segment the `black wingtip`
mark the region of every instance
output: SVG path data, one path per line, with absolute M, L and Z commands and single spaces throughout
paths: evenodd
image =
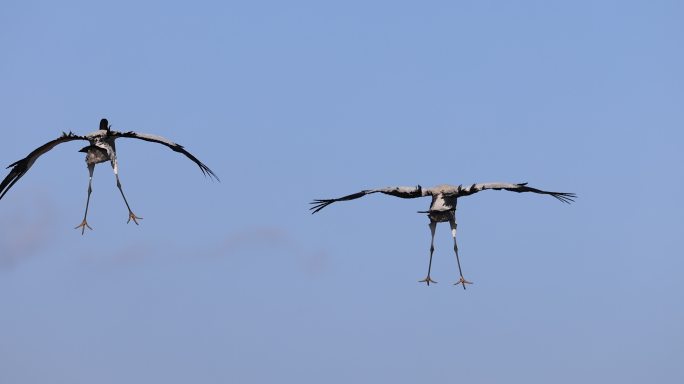
M 308 209 L 312 211 L 311 214 L 314 214 L 318 212 L 322 209 L 326 207 L 334 202 L 334 200 L 316 199 L 313 201 L 309 203 L 313 205 L 313 206 Z
M 220 182 L 220 179 L 216 175 L 214 172 L 207 168 L 206 173 L 205 171 L 205 176 L 207 176 L 208 175 L 211 180 L 214 181 Z
M 212 181 L 216 180 L 216 181 L 220 182 L 220 180 L 216 174 L 207 166 L 203 163 L 198 160 L 193 156 L 191 159 L 196 162 L 196 163 L 205 177 L 209 177 Z
M 569 204 L 573 203 L 577 197 L 578 196 L 574 193 L 566 193 L 554 192 L 550 194 L 555 198 L 564 203 Z
M 0 201 L 4 197 L 14 184 L 16 184 L 21 177 L 27 172 L 23 171 L 17 171 L 15 167 L 9 174 L 0 184 Z
M 207 168 L 207 171 L 210 176 L 210 178 L 214 179 L 218 182 L 221 182 L 220 178 L 214 173 L 211 169 Z

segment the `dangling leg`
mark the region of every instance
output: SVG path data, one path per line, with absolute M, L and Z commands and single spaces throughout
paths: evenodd
M 453 285 L 463 285 L 464 291 L 466 288 L 465 284 L 472 284 L 472 282 L 465 280 L 462 273 L 459 256 L 458 252 L 458 248 L 456 238 L 456 231 L 457 225 L 453 217 L 450 221 L 452 235 L 454 242 L 454 251 L 457 259 L 457 263 L 459 271 L 460 276 L 460 280 Z
M 132 211 L 129 205 L 122 189 L 118 174 L 118 166 L 116 162 L 112 162 L 112 165 L 114 169 L 114 173 L 116 178 L 117 186 L 120 191 L 124 201 L 129 211 L 129 217 L 127 223 L 130 223 L 131 219 L 136 225 L 140 225 L 139 224 L 137 220 L 142 220 L 142 218 L 141 217 L 137 217 Z
M 429 286 L 431 282 L 432 283 L 438 283 L 430 278 L 431 265 L 434 248 L 434 239 L 436 227 L 437 223 L 435 221 L 431 221 L 429 225 L 431 232 L 431 238 L 430 255 L 428 273 L 426 278 L 418 282 L 425 282 Z
M 82 223 L 76 227 L 75 228 L 75 229 L 82 228 L 82 235 L 84 234 L 86 227 L 91 230 L 93 229 L 88 225 L 86 218 L 87 218 L 87 216 L 90 196 L 92 192 L 92 179 L 94 171 L 95 164 L 88 164 L 89 176 L 89 182 L 87 199 L 84 217 Z

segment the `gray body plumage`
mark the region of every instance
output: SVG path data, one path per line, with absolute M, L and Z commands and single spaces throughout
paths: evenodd
M 107 131 L 97 131 L 84 136 L 91 144 L 81 149 L 80 152 L 86 152 L 86 163 L 89 165 L 93 165 L 104 162 L 113 160 L 112 156 L 116 154 L 115 143 L 115 137 L 107 137 Z
M 92 165 L 108 161 L 110 158 L 107 151 L 97 146 L 92 145 L 82 149 L 81 151 L 86 153 L 86 157 L 85 160 L 88 165 Z

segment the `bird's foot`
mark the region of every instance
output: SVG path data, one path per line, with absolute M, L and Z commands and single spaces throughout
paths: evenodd
M 88 224 L 85 218 L 84 218 L 81 224 L 75 227 L 74 229 L 77 229 L 82 228 L 82 234 L 83 236 L 86 228 L 92 230 L 92 229 Z
M 437 282 L 431 279 L 429 275 L 424 279 L 419 281 L 420 282 L 425 282 L 429 287 L 430 283 L 436 284 Z
M 137 220 L 141 220 L 144 218 L 138 217 L 131 211 L 129 211 L 129 217 L 127 223 L 127 224 L 131 222 L 131 219 L 136 225 L 140 225 L 139 224 Z
M 463 285 L 464 291 L 466 288 L 466 284 L 473 284 L 472 282 L 465 280 L 463 276 L 461 276 L 459 281 L 454 284 L 455 285 Z

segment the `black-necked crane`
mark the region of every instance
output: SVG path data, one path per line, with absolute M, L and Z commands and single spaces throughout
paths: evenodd
M 83 235 L 86 228 L 91 229 L 87 222 L 87 218 L 90 196 L 92 192 L 92 181 L 95 165 L 103 162 L 110 161 L 116 180 L 117 187 L 120 191 L 129 213 L 128 224 L 131 220 L 137 225 L 141 217 L 136 216 L 131 209 L 122 188 L 118 173 L 118 164 L 116 153 L 115 140 L 119 138 L 132 138 L 162 144 L 177 152 L 182 153 L 198 165 L 203 173 L 218 180 L 217 176 L 204 164 L 180 145 L 160 136 L 133 132 L 119 132 L 112 130 L 106 118 L 101 120 L 99 130 L 83 136 L 76 135 L 71 132 L 62 134 L 62 136 L 43 145 L 34 150 L 26 157 L 8 166 L 11 170 L 7 177 L 0 184 L 0 200 L 8 191 L 31 167 L 40 156 L 62 143 L 78 140 L 88 141 L 89 145 L 78 151 L 86 153 L 86 162 L 89 173 L 88 191 L 84 217 L 82 222 L 75 229 L 81 228 Z
M 317 199 L 312 202 L 313 206 L 309 208 L 315 213 L 335 202 L 357 199 L 366 195 L 380 192 L 381 193 L 402 198 L 414 198 L 431 196 L 432 200 L 428 211 L 422 211 L 418 213 L 426 213 L 430 221 L 429 226 L 431 234 L 430 256 L 427 277 L 419 282 L 425 282 L 429 287 L 429 283 L 437 283 L 430 277 L 432 257 L 434 250 L 434 238 L 437 222 L 449 222 L 454 243 L 454 251 L 456 256 L 460 277 L 459 281 L 454 285 L 463 285 L 463 288 L 472 283 L 463 277 L 456 238 L 457 225 L 455 215 L 458 198 L 471 195 L 484 190 L 504 190 L 516 192 L 529 192 L 550 195 L 564 203 L 572 203 L 577 196 L 573 193 L 553 192 L 545 191 L 530 187 L 525 183 L 514 184 L 508 183 L 481 183 L 465 186 L 441 185 L 425 189 L 419 185 L 415 187 L 389 187 L 377 189 L 366 190 L 336 199 Z

